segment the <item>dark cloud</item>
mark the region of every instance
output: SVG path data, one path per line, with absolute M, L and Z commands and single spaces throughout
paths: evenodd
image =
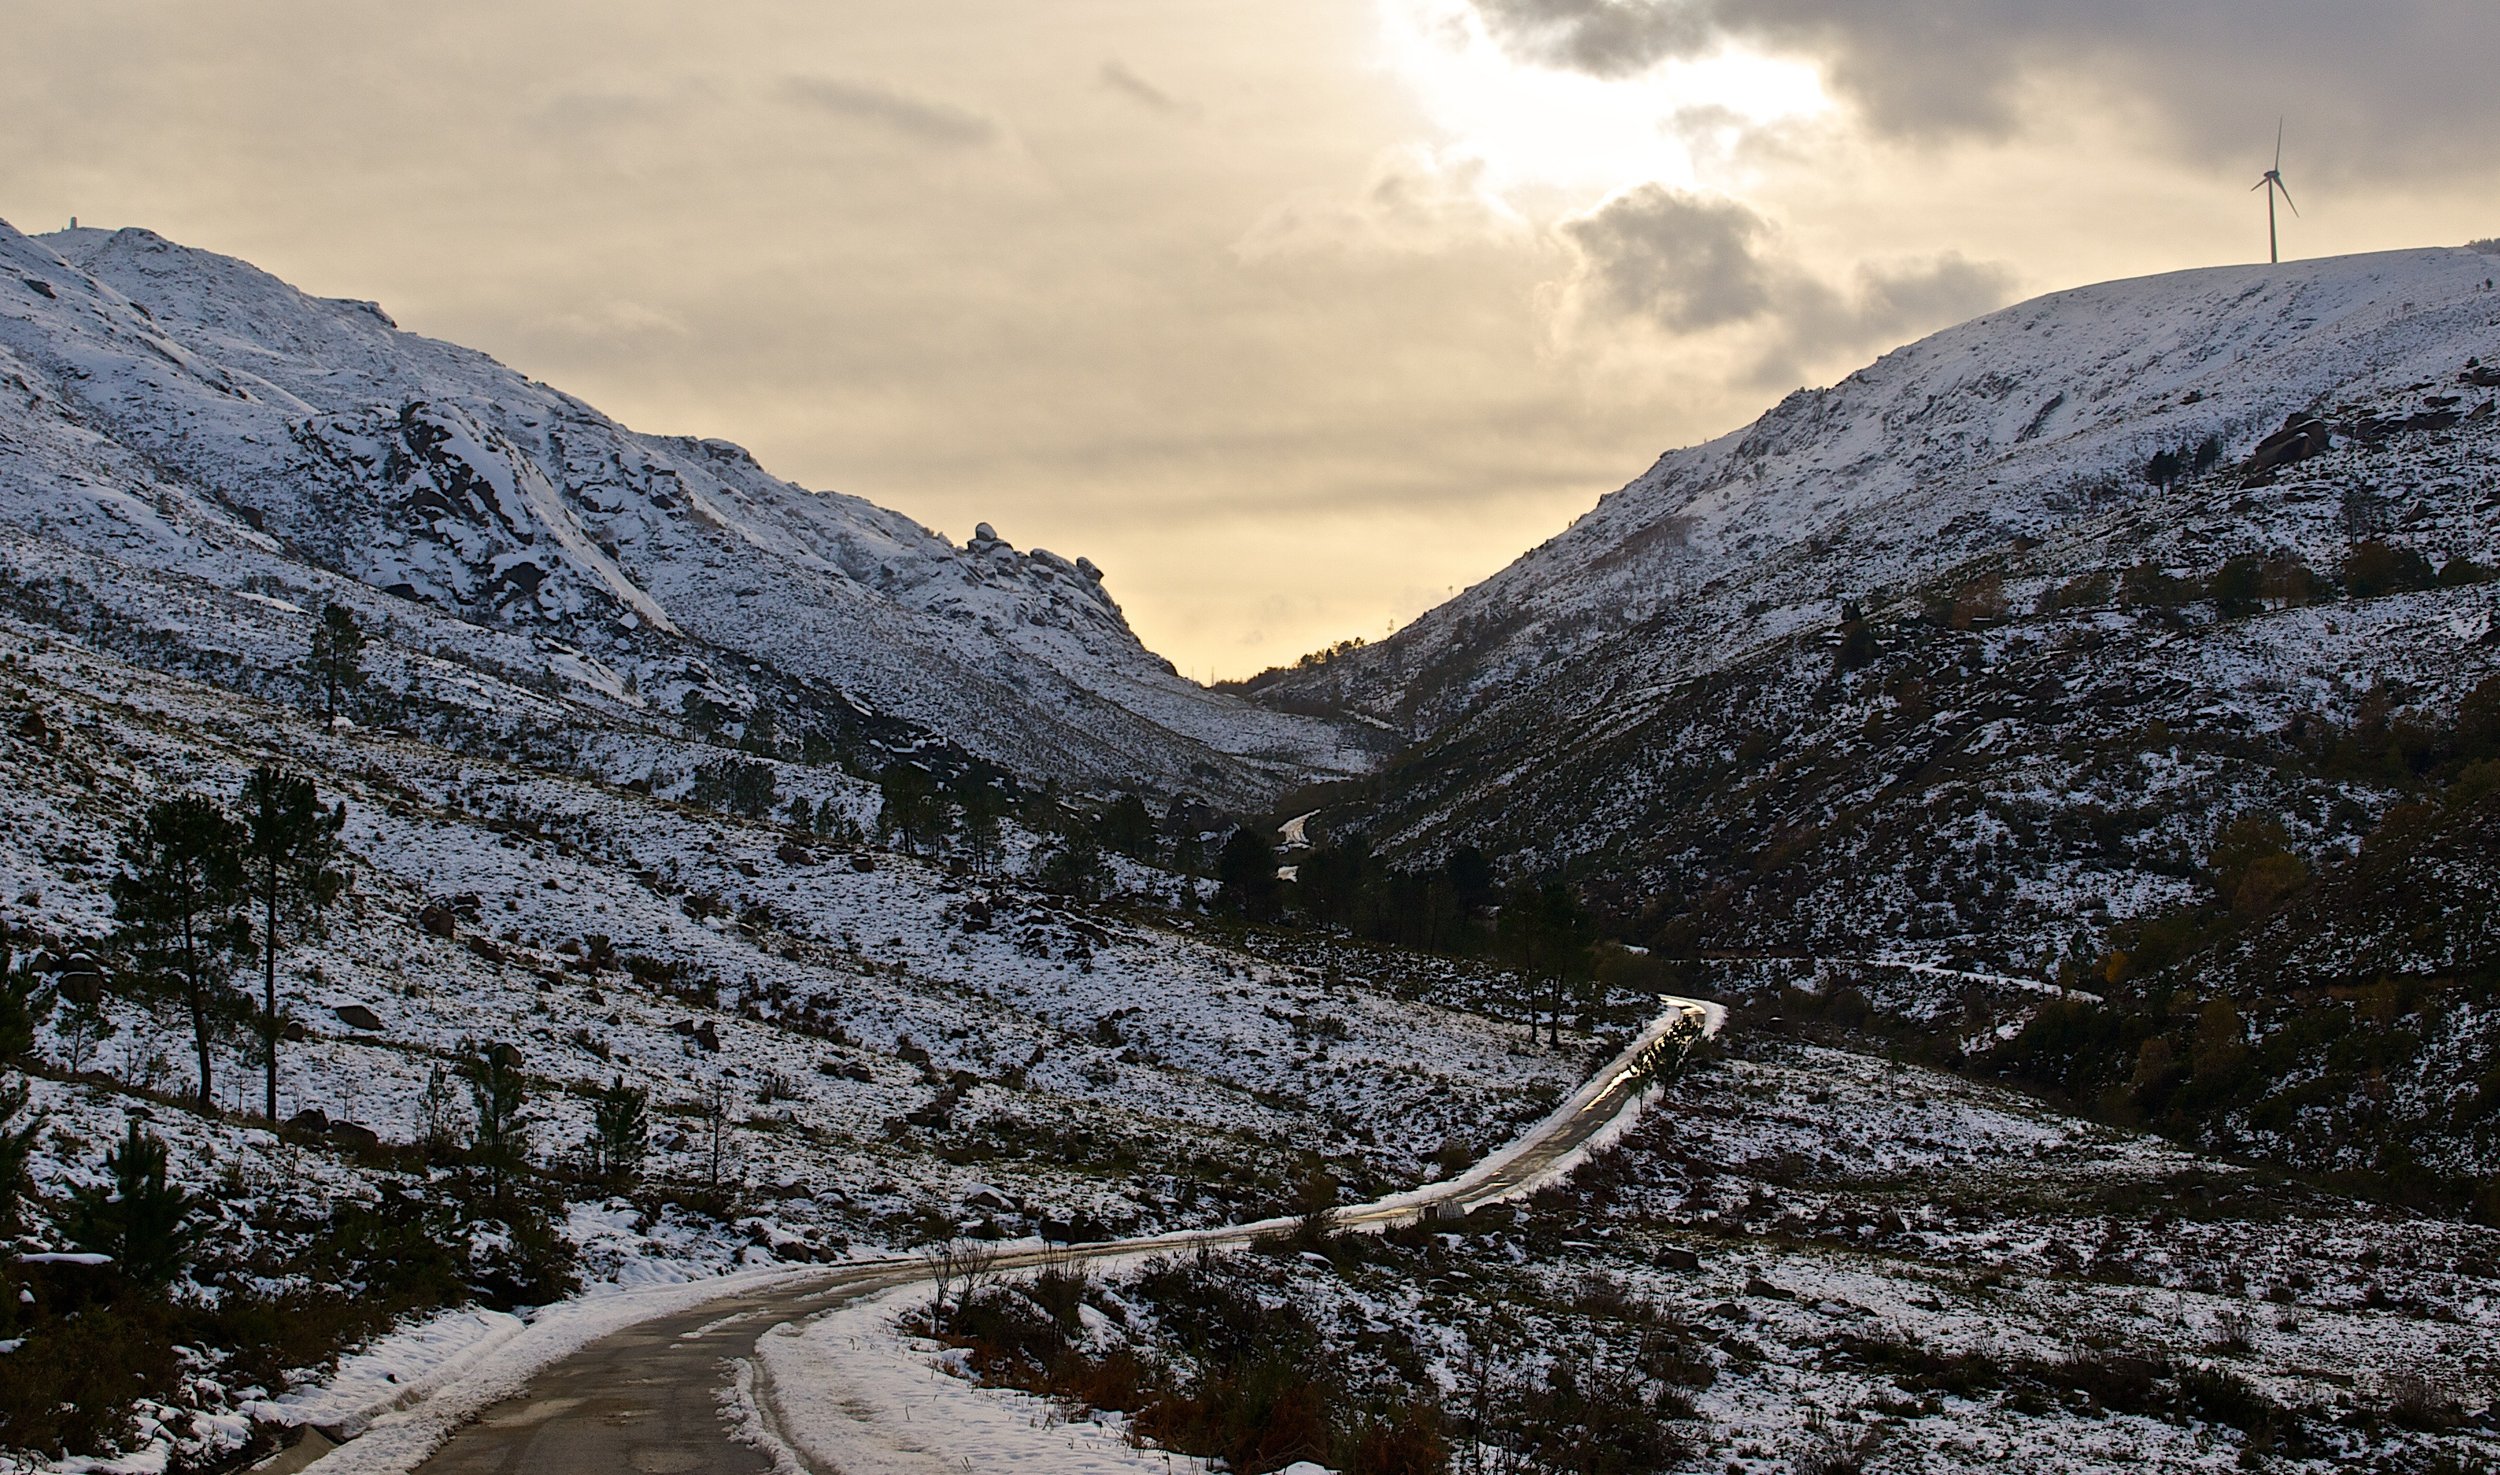
M 2500 7 L 2489 0 L 2228 0 L 1852 0 L 1472 0 L 1490 35 L 1521 59 L 1614 78 L 1730 42 L 1820 61 L 1833 88 L 1885 134 L 1914 139 L 2005 136 L 2026 123 L 2051 130 L 2056 124 L 2029 111 L 2079 91 L 2106 94 L 2155 121 L 2183 153 L 2205 164 L 2257 158 L 2270 148 L 2273 119 L 2290 114 L 2297 163 L 2325 176 L 2414 175 L 2485 158 L 2484 143 L 2500 126 L 2500 91 L 2490 81 L 2492 58 L 2500 55 Z
M 1104 63 L 1096 78 L 1103 89 L 1158 114 L 1175 117 L 1194 117 L 1198 112 L 1197 107 L 1174 96 L 1115 59 Z
M 1752 377 L 1765 384 L 1790 383 L 1818 360 L 1840 352 L 1886 347 L 2001 306 L 2013 296 L 2016 284 L 2010 271 L 1951 253 L 1920 262 L 1871 263 L 1860 267 L 1848 291 L 1814 275 L 1781 253 L 1776 231 L 1762 217 L 1738 203 L 1683 194 L 1652 184 L 1627 192 L 1560 227 L 1581 258 L 1571 290 L 1582 324 L 1609 319 L 1681 335 L 1742 326 L 1759 355 Z
M 1778 272 L 1759 250 L 1769 230 L 1760 216 L 1734 201 L 1704 199 L 1649 184 L 1616 197 L 1591 212 L 1563 223 L 1562 233 L 1582 253 L 1582 286 L 1595 305 L 1620 316 L 1646 319 L 1675 332 L 1700 331 L 1760 316 L 1772 307 Z
M 1476 0 L 1476 6 L 1494 37 L 1521 58 L 1607 77 L 1631 76 L 1673 55 L 1688 54 L 1709 44 L 1714 34 L 1708 18 L 1699 8 L 1669 0 Z
M 873 126 L 916 142 L 944 148 L 969 149 L 988 147 L 998 141 L 1003 131 L 996 120 L 981 113 L 870 82 L 823 77 L 797 77 L 784 82 L 783 93 L 790 101 L 820 113 Z

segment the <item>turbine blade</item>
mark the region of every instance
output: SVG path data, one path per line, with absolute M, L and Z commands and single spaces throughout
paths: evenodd
M 2300 215 L 2296 205 L 2293 201 L 2291 193 L 2279 179 L 2274 182 L 2276 188 L 2281 191 L 2284 201 L 2292 210 L 2296 217 Z
M 2278 134 L 2277 147 L 2275 155 L 2275 167 L 2278 172 L 2282 161 L 2282 150 L 2284 134 L 2284 118 L 2279 115 L 2278 120 Z

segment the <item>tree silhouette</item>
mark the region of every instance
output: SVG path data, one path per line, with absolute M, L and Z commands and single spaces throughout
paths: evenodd
M 1001 848 L 1002 823 L 1009 809 L 1007 798 L 989 783 L 973 779 L 960 785 L 957 792 L 960 815 L 960 838 L 963 856 L 977 874 L 987 874 L 997 865 Z
M 211 1027 L 238 952 L 249 944 L 250 930 L 240 911 L 244 895 L 242 827 L 216 803 L 198 795 L 181 795 L 157 802 L 134 823 L 119 847 L 122 870 L 109 884 L 119 934 L 144 974 L 177 981 L 188 1006 L 198 1061 L 198 1100 L 202 1111 L 213 1109 Z
M 1219 902 L 1256 921 L 1274 920 L 1280 909 L 1281 894 L 1275 848 L 1255 826 L 1245 824 L 1235 829 L 1218 857 Z
M 36 1141 L 47 1121 L 41 1112 L 20 1119 L 29 1102 L 31 1091 L 28 1082 L 21 1078 L 0 1088 L 0 1234 L 14 1234 L 20 1226 L 20 1211 L 27 1180 L 27 1168 Z
M 944 836 L 949 826 L 949 806 L 931 773 L 917 765 L 899 759 L 887 766 L 879 777 L 882 800 L 878 823 L 881 834 L 896 837 L 907 852 L 915 855 Z
M 351 610 L 332 602 L 324 608 L 310 640 L 309 663 L 314 678 L 323 692 L 325 719 L 335 725 L 342 693 L 364 685 L 363 655 L 368 639 Z
M 1098 830 L 1104 848 L 1136 860 L 1150 862 L 1154 859 L 1156 828 L 1154 819 L 1141 798 L 1133 793 L 1124 793 L 1101 814 Z
M 593 1099 L 590 1166 L 593 1176 L 608 1184 L 629 1184 L 638 1174 L 648 1149 L 648 1092 L 617 1078 Z
M 1091 834 L 1079 829 L 1050 839 L 1032 858 L 1032 880 L 1047 889 L 1082 900 L 1092 900 L 1101 894 L 1111 877 L 1102 850 Z
M 260 1022 L 265 1064 L 265 1117 L 274 1124 L 278 1118 L 278 1058 L 281 1030 L 277 991 L 277 960 L 283 934 L 291 928 L 300 935 L 317 932 L 324 910 L 345 886 L 345 875 L 337 869 L 346 814 L 344 803 L 326 810 L 319 803 L 312 779 L 264 762 L 247 777 L 242 790 L 244 879 L 260 918 L 264 992 Z
M 1567 886 L 1556 880 L 1537 885 L 1520 884 L 1508 895 L 1498 921 L 1498 940 L 1505 955 L 1530 979 L 1544 984 L 1549 1003 L 1549 1048 L 1559 1048 L 1559 1023 L 1566 985 L 1586 978 L 1589 972 L 1589 949 L 1594 936 L 1592 923 Z M 1530 1018 L 1532 1038 L 1536 1024 L 1532 1012 Z

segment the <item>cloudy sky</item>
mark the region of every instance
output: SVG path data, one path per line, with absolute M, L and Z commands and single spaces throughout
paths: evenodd
M 894 505 L 961 541 L 974 525 L 1101 564 L 1143 638 L 1195 675 L 1238 675 L 1350 634 L 1377 635 L 1543 539 L 1665 449 L 1733 429 L 1797 384 L 1827 382 L 1902 340 L 2024 295 L 2092 280 L 2263 257 L 2263 205 L 2249 192 L 2287 118 L 2287 255 L 2317 255 L 2499 236 L 2500 6 L 2477 0 L 1147 0 L 494 0 L 0 0 L 0 215 L 23 229 L 134 224 L 250 259 L 318 293 L 379 298 L 405 326 L 479 347 L 644 429 L 739 439 L 786 477 Z

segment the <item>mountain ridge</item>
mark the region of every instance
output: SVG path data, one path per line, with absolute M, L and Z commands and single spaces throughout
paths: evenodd
M 846 494 L 812 492 L 771 476 L 743 449 L 725 441 L 640 435 L 475 351 L 404 332 L 374 303 L 310 297 L 247 264 L 135 230 L 82 230 L 34 239 L 0 226 L 0 369 L 25 397 L 0 411 L 16 492 L 8 519 L 146 567 L 285 581 L 300 561 L 477 626 L 534 631 L 582 651 L 635 678 L 635 704 L 668 712 L 692 694 L 741 715 L 761 700 L 738 667 L 759 664 L 929 729 L 1006 768 L 1095 788 L 1132 783 L 1250 803 L 1314 771 L 1350 771 L 1369 759 L 1354 727 L 1269 713 L 1192 685 L 1140 645 L 1091 562 L 1016 550 L 983 530 L 961 550 L 905 517 Z
M 2249 446 L 2293 412 L 2353 379 L 2338 348 L 2360 334 L 2383 372 L 2415 351 L 2429 292 L 2488 327 L 2500 297 L 2484 296 L 2500 262 L 2470 249 L 2427 248 L 2266 267 L 2204 268 L 2069 289 L 2002 309 L 1894 349 L 1827 389 L 1798 389 L 1749 425 L 1669 453 L 1534 550 L 1380 641 L 1239 684 L 1265 701 L 1300 711 L 1354 710 L 1393 721 L 1412 738 L 1442 729 L 1489 690 L 1733 578 L 1760 584 L 1717 629 L 1736 644 L 1779 638 L 1828 619 L 1837 602 L 1935 573 L 1995 542 L 2036 535 L 2087 510 L 2079 483 L 2135 477 L 2154 451 L 2215 438 Z M 2076 383 L 2074 341 L 2098 331 L 2141 335 L 2103 339 Z M 1953 530 L 1954 558 L 1919 543 Z M 1783 560 L 1769 581 L 1744 560 Z M 1854 548 L 1847 579 L 1829 572 Z M 1799 495 L 1808 478 L 1825 484 L 1819 495 Z M 1745 603 L 1767 597 L 1771 608 L 1745 614 Z M 2004 353 L 2002 343 L 2055 349 Z

